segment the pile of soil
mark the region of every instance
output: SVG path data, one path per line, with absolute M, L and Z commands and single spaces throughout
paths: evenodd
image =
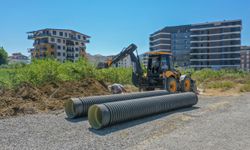
M 97 95 L 105 95 L 110 94 L 106 85 L 104 82 L 99 81 L 92 79 L 86 79 L 81 81 L 70 81 L 58 83 L 53 82 L 43 85 L 39 87 L 35 87 L 31 85 L 26 83 L 21 85 L 14 90 L 5 90 L 1 89 L 0 96 L 0 118 L 4 118 L 10 116 L 25 114 L 32 114 L 40 112 L 47 112 L 52 111 L 59 110 L 63 109 L 64 102 L 68 99 L 74 97 L 81 97 Z

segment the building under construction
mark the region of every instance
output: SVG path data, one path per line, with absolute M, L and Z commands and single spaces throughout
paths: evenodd
M 33 44 L 34 48 L 30 48 L 29 51 L 31 54 L 32 59 L 37 58 L 45 58 L 50 57 L 55 58 L 60 61 L 64 62 L 67 60 L 74 62 L 78 60 L 81 56 L 84 57 L 86 56 L 86 43 L 89 43 L 89 40 L 90 36 L 81 33 L 76 31 L 64 29 L 52 29 L 46 28 L 48 29 L 43 29 L 35 31 L 28 32 L 28 39 L 34 40 Z

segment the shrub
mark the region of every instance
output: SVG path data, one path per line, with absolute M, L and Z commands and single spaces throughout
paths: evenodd
M 43 84 L 47 82 L 58 81 L 68 81 L 79 80 L 87 78 L 93 78 L 95 79 L 113 83 L 130 84 L 131 80 L 132 68 L 115 68 L 101 69 L 97 69 L 86 61 L 82 59 L 74 63 L 70 62 L 61 63 L 56 60 L 52 59 L 46 59 L 44 60 L 35 60 L 30 64 L 22 66 L 9 68 L 10 69 L 0 69 L 0 79 L 1 83 L 8 83 L 8 86 L 15 87 L 20 84 L 26 82 L 36 86 Z
M 106 69 L 101 69 L 96 71 L 96 77 L 98 80 L 102 80 L 106 82 L 116 83 L 127 84 L 131 84 L 132 76 L 132 69 L 130 68 L 108 68 Z
M 18 85 L 24 82 L 26 82 L 30 83 L 34 85 L 39 85 L 45 83 L 45 82 L 56 81 L 58 80 L 58 75 L 59 73 L 57 68 L 59 67 L 60 63 L 54 60 L 36 60 L 32 62 L 32 64 L 24 66 L 24 67 L 14 69 L 9 72 L 11 83 L 14 86 Z

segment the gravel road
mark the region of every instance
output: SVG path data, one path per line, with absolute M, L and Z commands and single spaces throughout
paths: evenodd
M 149 117 L 124 123 L 100 130 L 95 130 L 91 129 L 86 118 L 75 120 L 68 120 L 63 112 L 59 112 L 51 114 L 45 114 L 27 115 L 14 118 L 4 119 L 0 120 L 0 149 L 89 149 L 175 149 L 188 149 L 192 150 L 201 149 L 233 149 L 250 149 L 250 93 L 246 93 L 238 96 L 222 97 L 211 97 L 199 96 L 199 102 L 195 107 L 162 114 Z

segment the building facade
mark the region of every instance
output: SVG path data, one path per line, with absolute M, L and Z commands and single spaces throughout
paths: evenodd
M 170 27 L 166 27 L 150 35 L 150 50 L 153 51 L 162 50 L 167 51 L 171 51 L 173 55 L 175 63 L 179 66 L 188 66 L 192 67 L 196 69 L 209 68 L 217 69 L 224 68 L 240 68 L 241 31 L 242 27 L 242 20 L 231 20 L 229 21 L 213 22 L 187 25 Z M 159 47 L 159 45 L 167 45 L 169 46 Z M 165 36 L 163 41 L 162 37 L 163 33 Z M 154 42 L 158 40 L 158 43 Z
M 31 54 L 32 59 L 37 58 L 43 58 L 52 57 L 62 62 L 68 61 L 72 61 L 74 62 L 78 60 L 81 56 L 84 57 L 86 56 L 86 43 L 89 43 L 89 40 L 90 36 L 80 33 L 76 31 L 64 29 L 44 29 L 40 30 L 28 32 L 28 39 L 34 40 L 33 44 L 34 48 L 28 49 Z
M 28 57 L 20 53 L 13 53 L 12 55 L 8 57 L 8 63 L 10 64 L 21 63 L 28 64 L 30 60 L 29 59 Z
M 240 68 L 241 60 L 240 62 L 241 39 L 241 30 L 242 24 L 241 20 L 235 20 L 233 21 L 226 21 L 209 23 L 197 24 L 192 25 L 191 32 L 191 48 L 190 57 L 191 67 L 198 68 L 196 69 L 209 68 L 217 69 L 224 68 Z
M 246 71 L 250 71 L 250 46 L 242 46 L 241 49 L 241 69 L 242 69 Z
M 172 52 L 174 64 L 178 65 L 179 66 L 186 66 L 190 65 L 189 57 L 190 49 L 190 31 L 191 25 L 182 25 L 184 26 L 180 26 L 166 27 L 150 35 L 150 51 L 167 51 Z

